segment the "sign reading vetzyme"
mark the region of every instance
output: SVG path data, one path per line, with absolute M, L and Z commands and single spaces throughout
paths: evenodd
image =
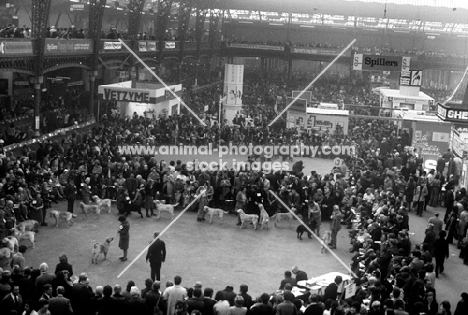
M 140 103 L 154 103 L 156 98 L 156 92 L 152 90 L 134 89 L 114 87 L 104 86 L 99 86 L 99 94 L 101 99 L 113 101 L 118 101 Z
M 353 70 L 370 71 L 401 71 L 402 67 L 402 57 L 394 56 L 367 55 L 361 54 L 355 54 L 353 58 Z
M 117 91 L 112 89 L 106 88 L 104 88 L 104 99 L 108 100 L 117 101 L 139 102 L 143 103 L 147 103 L 150 101 L 149 92 L 135 91 Z

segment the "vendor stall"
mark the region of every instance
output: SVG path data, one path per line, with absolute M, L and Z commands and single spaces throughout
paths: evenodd
M 338 127 L 342 129 L 345 136 L 348 132 L 349 118 L 349 111 L 347 110 L 330 109 L 314 108 L 307 108 L 306 114 L 308 116 L 304 119 L 306 122 L 305 128 L 309 130 L 313 129 L 323 131 L 328 130 L 331 132 L 335 131 Z
M 109 85 L 100 85 L 98 88 L 99 100 L 116 101 L 117 105 L 118 111 L 122 117 L 127 116 L 132 116 L 135 114 L 139 116 L 144 116 L 148 115 L 157 117 L 161 115 L 171 115 L 180 114 L 180 101 L 169 91 L 162 84 L 144 83 L 137 82 L 135 87 L 132 87 L 132 81 L 127 81 Z M 182 88 L 182 84 L 168 86 L 176 95 L 180 97 Z
M 404 109 L 422 111 L 429 111 L 434 105 L 434 99 L 429 96 L 423 92 L 419 91 L 417 95 L 409 95 L 402 90 L 392 89 L 379 89 L 378 91 L 380 95 L 380 101 L 381 107 L 385 108 Z
M 315 291 L 311 293 L 323 294 L 323 292 L 327 286 L 334 282 L 337 276 L 341 276 L 343 281 L 338 287 L 338 293 L 342 293 L 345 287 L 349 284 L 352 279 L 353 278 L 349 275 L 338 272 L 331 272 L 326 274 L 306 280 L 297 282 L 297 287 L 293 288 L 293 293 L 297 296 L 305 293 L 305 291 Z
M 437 115 L 423 115 L 422 113 L 413 111 L 395 111 L 394 115 L 398 118 L 404 119 L 399 122 L 401 131 L 409 134 L 410 144 L 412 148 L 417 149 L 424 159 L 424 169 L 428 171 L 436 168 L 439 155 L 443 154 L 450 148 L 451 130 L 451 124 L 443 121 Z

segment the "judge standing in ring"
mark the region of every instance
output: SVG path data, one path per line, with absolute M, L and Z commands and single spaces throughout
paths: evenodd
M 119 227 L 118 233 L 119 237 L 119 248 L 123 250 L 123 256 L 119 258 L 122 262 L 127 260 L 127 254 L 129 246 L 129 239 L 130 237 L 129 232 L 130 226 L 128 221 L 127 221 L 125 216 L 120 216 L 118 219 L 121 223 Z
M 146 262 L 149 261 L 151 269 L 151 278 L 154 283 L 155 279 L 159 281 L 160 279 L 160 271 L 162 263 L 165 262 L 166 252 L 166 247 L 164 241 L 158 238 L 160 232 L 155 232 L 154 235 L 155 241 L 150 246 L 147 253 L 146 258 Z

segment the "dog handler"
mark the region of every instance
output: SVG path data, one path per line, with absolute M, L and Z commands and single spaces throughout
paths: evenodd
M 123 250 L 123 256 L 119 258 L 122 262 L 127 260 L 127 254 L 129 246 L 129 239 L 130 237 L 129 232 L 130 226 L 128 221 L 127 221 L 125 216 L 119 216 L 118 221 L 121 222 L 118 232 L 119 238 L 119 248 Z
M 151 278 L 153 281 L 158 280 L 160 280 L 160 271 L 162 263 L 165 261 L 166 253 L 166 248 L 165 243 L 161 239 L 157 239 L 149 248 L 146 257 L 146 262 L 149 261 L 151 269 Z M 154 232 L 154 238 L 159 237 L 159 232 Z

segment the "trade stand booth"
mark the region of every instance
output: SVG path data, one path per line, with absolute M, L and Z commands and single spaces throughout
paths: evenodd
M 423 92 L 419 91 L 414 95 L 408 95 L 401 90 L 391 89 L 379 89 L 378 91 L 380 95 L 380 101 L 381 107 L 385 108 L 404 109 L 422 111 L 429 111 L 434 103 L 434 99 L 429 96 Z
M 135 115 L 142 116 L 157 117 L 161 115 L 166 116 L 180 114 L 180 101 L 161 84 L 136 82 L 135 87 L 132 87 L 132 81 L 127 81 L 108 85 L 101 85 L 98 87 L 99 101 L 116 101 L 118 111 L 122 117 Z M 182 84 L 170 85 L 169 87 L 177 96 L 181 97 Z
M 333 133 L 339 125 L 345 135 L 348 133 L 349 119 L 349 111 L 347 110 L 330 109 L 318 108 L 307 108 L 307 120 L 306 129 L 311 130 L 311 129 L 323 131 L 328 130 Z
M 441 120 L 451 123 L 451 149 L 453 153 L 455 162 L 450 164 L 450 173 L 459 177 L 459 186 L 464 187 L 468 189 L 468 159 L 467 161 L 468 153 L 468 103 L 459 103 L 451 102 L 453 103 L 441 104 L 439 102 L 437 109 L 437 115 Z M 454 164 L 461 165 L 461 167 L 453 167 Z
M 404 119 L 398 122 L 400 129 L 403 133 L 408 132 L 412 150 L 416 149 L 422 156 L 424 160 L 424 169 L 428 171 L 436 168 L 439 155 L 444 154 L 450 147 L 451 130 L 452 126 L 449 122 L 445 122 L 435 115 L 426 115 L 422 112 L 412 111 L 394 111 L 394 114 L 397 118 Z

